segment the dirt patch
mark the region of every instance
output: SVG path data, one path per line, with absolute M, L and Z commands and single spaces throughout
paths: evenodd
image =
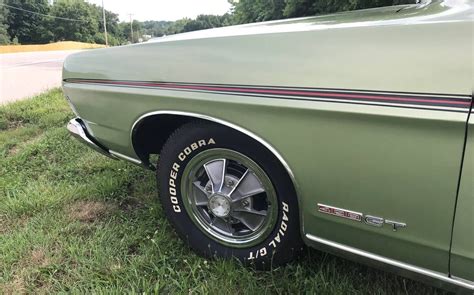
M 144 206 L 140 201 L 139 199 L 133 197 L 129 197 L 120 202 L 119 207 L 121 210 L 127 213 L 135 211 L 144 207 Z
M 31 258 L 31 264 L 37 267 L 44 267 L 49 265 L 50 263 L 49 259 L 47 258 L 44 250 L 42 249 L 34 249 L 31 254 L 30 260 Z
M 71 219 L 76 220 L 83 222 L 92 222 L 101 218 L 108 214 L 112 211 L 116 209 L 116 206 L 114 205 L 96 201 L 78 201 L 67 208 L 68 215 Z
M 51 261 L 47 254 L 48 252 L 45 248 L 39 247 L 35 247 L 29 254 L 22 258 L 19 262 L 19 269 L 24 270 L 26 270 L 26 268 L 32 268 L 36 269 L 42 267 L 46 267 L 50 265 Z
M 11 129 L 15 129 L 20 128 L 25 126 L 25 125 L 23 121 L 12 120 L 8 120 L 6 123 L 4 130 Z
M 4 284 L 0 284 L 0 290 L 2 290 L 3 294 L 26 294 L 26 290 L 25 285 L 23 279 L 19 276 L 15 276 L 12 281 L 9 282 Z
M 10 116 L 7 111 L 1 110 L 0 111 L 0 130 L 16 129 L 24 126 L 24 122 L 18 118 L 12 118 L 12 117 L 11 113 Z
M 27 294 L 28 279 L 27 278 L 31 275 L 31 271 L 40 268 L 46 267 L 50 265 L 51 261 L 47 254 L 47 252 L 44 248 L 38 247 L 32 250 L 31 252 L 26 255 L 19 261 L 16 269 L 11 280 L 7 282 L 0 285 L 0 294 Z M 35 292 L 38 294 L 47 294 L 49 287 L 47 284 L 40 284 Z
M 34 144 L 40 141 L 43 136 L 42 137 L 42 133 L 31 138 L 19 145 L 15 145 L 11 148 L 9 149 L 8 154 L 10 156 L 15 156 L 20 151 L 26 147 L 30 145 Z
M 0 234 L 6 234 L 12 231 L 13 229 L 18 228 L 25 227 L 29 221 L 29 217 L 25 215 L 15 218 L 10 218 L 4 215 L 0 215 Z
M 11 221 L 4 216 L 0 215 L 0 234 L 4 234 L 10 231 L 11 223 Z
M 9 149 L 8 154 L 9 156 L 13 156 L 17 154 L 20 149 L 19 149 L 18 145 L 14 145 L 13 147 Z

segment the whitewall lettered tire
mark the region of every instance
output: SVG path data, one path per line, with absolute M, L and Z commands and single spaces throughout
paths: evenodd
M 285 169 L 272 153 L 258 142 L 239 132 L 228 127 L 206 122 L 196 121 L 184 125 L 172 134 L 161 151 L 158 165 L 157 178 L 160 198 L 166 214 L 181 238 L 198 253 L 207 257 L 236 258 L 246 264 L 252 264 L 260 268 L 268 268 L 286 263 L 298 255 L 302 248 L 302 242 L 300 234 L 298 204 L 295 191 Z

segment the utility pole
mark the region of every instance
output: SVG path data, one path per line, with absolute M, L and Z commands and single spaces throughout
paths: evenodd
M 106 18 L 104 3 L 104 0 L 102 0 L 103 16 L 104 31 L 105 37 L 105 41 L 107 48 L 108 46 L 108 37 L 107 33 Z
M 129 14 L 130 18 L 130 22 L 131 36 L 131 42 L 133 45 L 133 28 L 132 15 L 134 14 Z

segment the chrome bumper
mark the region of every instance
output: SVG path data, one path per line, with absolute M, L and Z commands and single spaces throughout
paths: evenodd
M 67 128 L 71 135 L 80 141 L 96 151 L 104 155 L 114 159 L 118 159 L 110 153 L 109 150 L 101 145 L 91 136 L 89 134 L 84 124 L 80 118 L 71 119 L 67 125 Z

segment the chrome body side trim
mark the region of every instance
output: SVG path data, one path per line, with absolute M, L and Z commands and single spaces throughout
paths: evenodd
M 382 264 L 389 265 L 393 266 L 399 269 L 401 269 L 427 277 L 438 280 L 442 282 L 450 284 L 469 290 L 474 290 L 474 284 L 470 283 L 465 280 L 461 280 L 455 277 L 450 277 L 446 274 L 441 273 L 433 271 L 406 263 L 395 260 L 375 254 L 362 250 L 341 244 L 318 237 L 310 234 L 306 234 L 306 238 L 311 241 L 314 242 L 349 253 L 369 259 L 375 261 L 381 262 Z
M 142 161 L 136 159 L 125 155 L 112 150 L 109 150 L 110 154 L 117 157 L 118 158 L 125 160 L 134 164 L 141 165 L 142 165 Z
M 68 122 L 67 127 L 69 133 L 79 141 L 83 143 L 94 150 L 102 154 L 111 158 L 115 159 L 117 158 L 113 157 L 105 147 L 103 147 L 92 138 L 89 134 L 84 124 L 80 118 L 74 118 Z
M 464 283 L 474 286 L 474 281 L 472 281 L 465 279 L 455 276 L 451 276 L 452 279 L 457 280 L 462 282 L 466 282 Z

